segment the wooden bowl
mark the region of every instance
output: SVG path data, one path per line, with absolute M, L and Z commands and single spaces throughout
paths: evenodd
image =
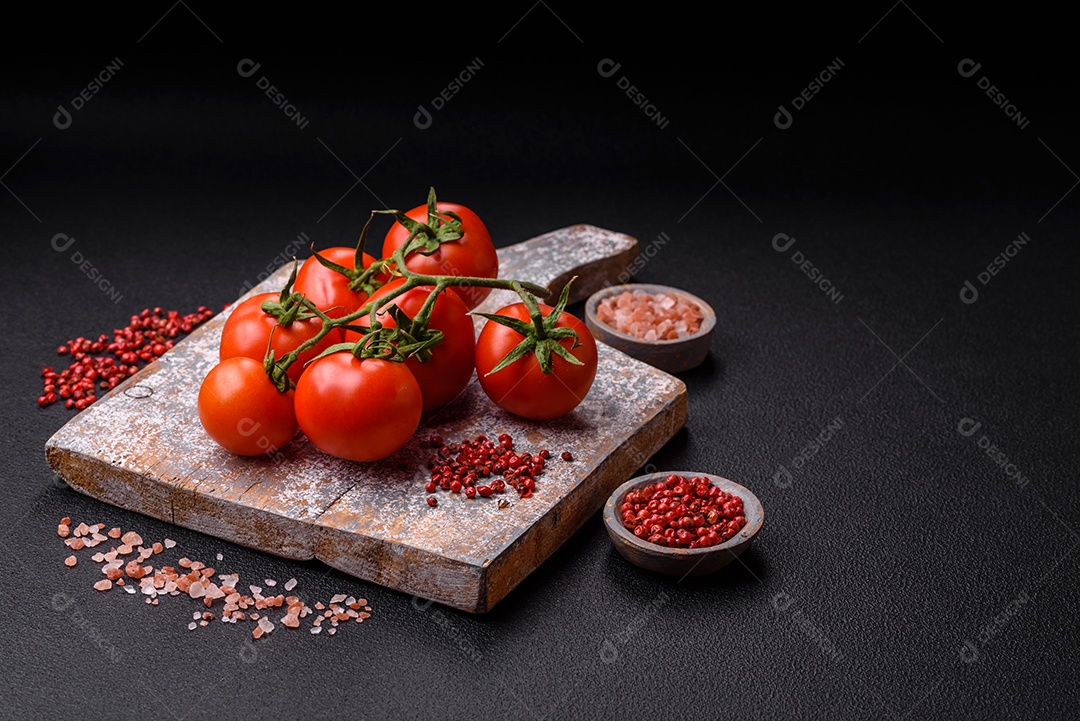
M 631 356 L 669 373 L 685 371 L 700 365 L 709 353 L 716 321 L 715 312 L 705 301 L 684 291 L 667 286 L 650 284 L 626 284 L 604 288 L 590 296 L 585 306 L 585 322 L 595 338 Z M 640 290 L 650 294 L 664 293 L 675 296 L 698 306 L 703 316 L 699 331 L 691 336 L 679 339 L 650 341 L 621 332 L 597 319 L 596 310 L 600 302 L 609 297 L 627 291 Z
M 628 481 L 614 491 L 604 507 L 603 517 L 608 534 L 619 553 L 631 563 L 651 571 L 682 577 L 710 574 L 727 565 L 746 549 L 763 526 L 764 512 L 759 499 L 746 488 L 720 476 L 695 472 L 667 471 L 638 476 Z M 627 493 L 667 477 L 672 474 L 685 477 L 706 477 L 724 491 L 740 497 L 743 501 L 746 524 L 735 536 L 716 546 L 691 549 L 661 546 L 638 538 L 623 525 L 619 510 Z

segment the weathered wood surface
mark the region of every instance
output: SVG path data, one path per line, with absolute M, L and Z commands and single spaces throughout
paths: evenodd
M 208 439 L 198 421 L 194 390 L 217 361 L 221 329 L 233 305 L 61 428 L 45 445 L 50 466 L 75 489 L 106 502 L 250 547 L 293 559 L 317 559 L 352 575 L 471 612 L 487 612 L 574 533 L 610 494 L 681 428 L 687 420 L 687 395 L 683 382 L 601 344 L 596 382 L 584 402 L 570 416 L 540 424 L 503 413 L 486 398 L 475 379 L 455 402 L 424 418 L 414 440 L 390 459 L 364 465 L 321 454 L 301 435 L 273 458 L 237 458 Z M 421 440 L 436 432 L 451 440 L 510 432 L 521 451 L 548 447 L 555 454 L 529 500 L 505 493 L 506 508 L 495 501 L 440 493 L 438 508 L 427 507 L 423 486 L 428 476 Z M 616 278 L 638 254 L 634 237 L 580 224 L 499 250 L 501 276 L 527 279 L 558 291 L 571 275 L 578 275 L 574 296 L 579 299 Z M 245 296 L 278 289 L 289 274 L 284 267 Z M 479 310 L 492 311 L 517 297 L 506 291 L 494 291 Z M 558 459 L 564 449 L 574 453 L 572 463 Z

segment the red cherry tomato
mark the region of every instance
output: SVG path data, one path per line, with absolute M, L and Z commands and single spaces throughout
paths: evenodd
M 535 420 L 548 420 L 567 414 L 579 405 L 589 391 L 595 377 L 598 357 L 595 340 L 585 324 L 577 318 L 564 312 L 556 326 L 573 328 L 577 332 L 579 345 L 571 350 L 573 338 L 562 339 L 558 342 L 583 364 L 578 366 L 553 353 L 553 372 L 544 375 L 533 351 L 498 372 L 487 375 L 523 338 L 516 330 L 488 321 L 480 332 L 476 346 L 476 367 L 481 387 L 496 405 L 516 415 Z M 526 322 L 531 322 L 525 303 L 514 303 L 496 313 Z M 540 307 L 545 317 L 553 308 L 541 303 Z
M 311 364 L 302 376 L 296 390 L 295 405 L 296 417 L 301 429 L 316 447 L 328 454 L 353 461 L 373 461 L 387 457 L 406 444 L 418 427 L 422 410 L 422 398 L 419 385 L 404 364 L 378 359 L 357 359 L 350 352 L 342 351 L 324 357 Z
M 302 293 L 331 318 L 338 318 L 353 312 L 362 306 L 368 299 L 368 294 L 361 291 L 354 291 L 349 288 L 350 280 L 345 276 L 319 263 L 318 259 L 313 255 L 302 264 L 293 286 L 294 290 Z M 331 247 L 317 252 L 323 257 L 346 268 L 354 269 L 356 248 L 346 247 Z M 368 268 L 376 259 L 364 252 L 363 257 L 364 268 Z M 380 282 L 385 282 L 389 277 L 389 272 L 378 275 Z
M 444 335 L 442 342 L 432 348 L 432 357 L 424 363 L 415 357 L 406 358 L 405 364 L 417 380 L 423 396 L 423 412 L 429 412 L 447 404 L 463 390 L 471 378 L 474 367 L 475 334 L 473 322 L 466 306 L 452 288 L 440 294 L 436 300 L 429 319 L 429 328 L 441 331 Z M 411 289 L 379 310 L 378 319 L 384 327 L 393 328 L 397 325 L 389 311 L 390 307 L 396 305 L 410 317 L 415 318 L 429 296 L 432 288 L 428 286 Z M 370 300 L 376 300 L 389 294 L 404 284 L 405 280 L 399 277 L 374 293 Z M 355 342 L 362 336 L 354 331 L 345 331 L 345 342 Z M 370 325 L 370 315 L 365 315 L 355 324 L 366 326 Z
M 245 357 L 233 357 L 223 361 L 213 368 L 204 380 L 200 388 L 197 404 L 200 421 L 210 437 L 229 451 L 244 456 L 255 456 L 273 453 L 288 444 L 298 429 L 293 403 L 294 391 L 279 392 L 266 374 L 262 362 Z
M 430 275 L 445 275 L 493 278 L 498 277 L 498 258 L 488 230 L 477 214 L 463 205 L 439 201 L 436 206 L 439 212 L 448 211 L 457 213 L 462 221 L 463 235 L 460 239 L 444 243 L 429 257 L 415 252 L 406 257 L 406 267 L 415 272 Z M 402 224 L 396 222 L 385 238 L 382 251 L 384 258 L 388 258 L 407 241 L 410 233 Z M 462 287 L 455 290 L 470 310 L 478 306 L 490 292 L 490 288 Z M 427 224 L 427 205 L 421 205 L 407 212 L 408 217 Z
M 316 335 L 322 328 L 322 321 L 316 317 L 293 322 L 287 327 L 277 325 L 277 319 L 261 310 L 263 301 L 277 301 L 280 294 L 271 292 L 253 296 L 235 308 L 223 326 L 219 355 L 220 359 L 242 356 L 254 359 L 261 363 L 265 356 L 272 331 L 273 335 L 272 347 L 276 360 Z M 304 364 L 314 358 L 333 344 L 341 342 L 343 333 L 340 329 L 334 328 L 312 348 L 302 353 L 297 361 L 289 367 L 288 374 L 295 384 L 304 370 Z

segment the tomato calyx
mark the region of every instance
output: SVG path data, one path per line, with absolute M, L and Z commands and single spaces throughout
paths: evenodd
M 272 330 L 266 354 L 263 361 L 264 369 L 272 382 L 279 392 L 284 393 L 295 388 L 295 384 L 287 373 L 289 364 L 278 363 L 275 359 L 274 352 L 270 346 L 273 338 L 273 330 Z
M 312 244 L 312 252 L 317 261 L 325 267 L 346 277 L 349 281 L 348 289 L 358 292 L 362 292 L 370 296 L 385 284 L 379 277 L 384 275 L 388 266 L 392 267 L 392 262 L 388 260 L 378 260 L 365 268 L 363 259 L 368 230 L 373 214 L 362 229 L 356 248 L 353 265 L 351 269 L 332 261 L 316 252 Z
M 379 210 L 375 213 L 390 214 L 411 233 L 403 246 L 405 257 L 414 252 L 429 256 L 436 252 L 442 244 L 459 240 L 464 236 L 463 220 L 456 212 L 447 210 L 439 211 L 434 187 L 430 187 L 427 202 L 427 223 L 420 222 L 409 217 L 401 210 Z
M 347 325 L 343 327 L 362 334 L 361 340 L 332 345 L 311 362 L 331 353 L 347 350 L 359 359 L 374 358 L 403 363 L 407 358 L 416 357 L 421 363 L 431 360 L 433 348 L 443 342 L 445 336 L 442 331 L 428 327 L 430 305 L 426 304 L 415 317 L 411 317 L 396 305 L 390 305 L 387 311 L 394 320 L 395 327 L 386 327 L 377 321 L 370 326 Z M 433 298 L 438 294 L 434 292 L 428 298 Z
M 302 293 L 292 291 L 292 287 L 297 277 L 299 262 L 294 258 L 294 265 L 290 277 L 282 289 L 277 300 L 266 300 L 260 306 L 263 312 L 277 320 L 278 324 L 284 327 L 290 326 L 293 322 L 317 317 L 316 313 L 311 312 L 304 304 L 304 297 Z
M 530 351 L 535 353 L 537 362 L 543 374 L 551 374 L 553 370 L 553 358 L 557 355 L 573 365 L 584 365 L 560 341 L 570 337 L 574 340 L 571 349 L 579 345 L 578 334 L 573 328 L 557 326 L 558 321 L 568 304 L 570 287 L 575 277 L 565 285 L 558 301 L 547 316 L 543 315 L 535 297 L 523 289 L 516 281 L 513 285 L 529 312 L 531 322 L 526 322 L 498 314 L 473 313 L 509 328 L 523 336 L 522 340 L 485 375 L 490 376 L 525 357 Z

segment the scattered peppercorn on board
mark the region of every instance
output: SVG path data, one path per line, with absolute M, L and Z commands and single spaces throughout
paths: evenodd
M 354 576 L 473 613 L 487 612 L 547 558 L 602 506 L 611 492 L 633 474 L 688 421 L 686 386 L 678 379 L 600 343 L 597 377 L 588 396 L 572 414 L 543 424 L 511 416 L 493 405 L 474 380 L 454 402 L 424 418 L 413 440 L 397 454 L 377 463 L 353 463 L 318 452 L 301 434 L 282 450 L 263 458 L 238 458 L 207 437 L 198 420 L 195 390 L 217 361 L 221 329 L 235 303 L 62 427 L 46 444 L 47 462 L 72 488 L 105 502 L 279 556 L 304 560 L 315 558 Z M 557 291 L 576 274 L 572 299 L 580 300 L 607 284 L 622 282 L 639 254 L 634 237 L 587 225 L 575 225 L 499 250 L 500 276 L 527 279 Z M 438 493 L 438 506 L 429 506 L 424 486 L 429 479 L 430 435 L 437 434 L 453 442 L 485 435 L 492 440 L 505 432 L 514 438 L 515 450 L 536 453 L 547 447 L 552 455 L 530 498 L 513 493 L 469 500 L 464 494 Z M 242 298 L 281 288 L 290 273 L 286 265 Z M 518 298 L 511 291 L 495 290 L 477 311 L 492 312 Z

